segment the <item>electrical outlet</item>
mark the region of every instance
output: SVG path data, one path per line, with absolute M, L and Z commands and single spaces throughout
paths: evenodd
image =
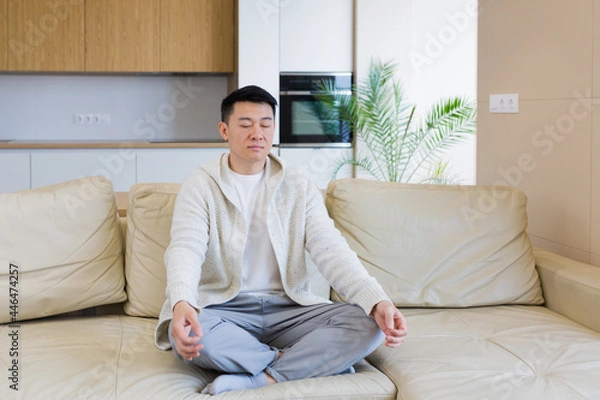
M 81 114 L 75 114 L 73 117 L 73 124 L 78 125 L 109 125 L 111 120 L 110 114 L 89 113 L 83 113 Z
M 490 97 L 490 113 L 519 113 L 519 94 L 491 94 Z

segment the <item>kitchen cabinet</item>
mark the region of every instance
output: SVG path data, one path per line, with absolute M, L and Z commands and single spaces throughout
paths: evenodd
M 311 177 L 316 185 L 321 189 L 325 189 L 332 179 L 332 175 L 334 168 L 341 159 L 351 157 L 353 150 L 352 148 L 279 148 L 279 155 L 287 165 L 300 167 L 307 175 Z M 337 173 L 337 179 L 352 177 L 352 166 L 345 166 Z
M 18 71 L 109 72 L 203 72 L 230 73 L 235 71 L 236 0 L 108 0 L 0 0 L 0 70 Z
M 8 66 L 8 15 L 7 17 L 8 9 L 8 0 L 0 0 L 0 70 L 6 70 Z
M 218 158 L 222 154 L 229 150 L 225 148 L 205 149 L 141 149 L 137 150 L 137 183 L 162 182 L 182 183 L 194 169 L 203 164 Z
M 0 7 L 5 3 L 8 18 L 7 41 L 7 69 L 13 71 L 84 71 L 84 10 L 83 1 L 60 2 L 43 0 L 1 0 Z
M 93 72 L 155 72 L 160 70 L 160 6 L 161 0 L 85 0 L 85 70 Z M 187 51 L 195 51 L 189 47 Z
M 205 148 L 176 148 L 168 149 L 135 148 L 124 146 L 120 148 L 89 149 L 40 149 L 0 150 L 0 193 L 45 186 L 83 177 L 102 175 L 111 180 L 115 191 L 126 193 L 134 183 L 170 182 L 182 183 L 192 171 L 201 165 L 216 159 L 229 150 L 225 147 Z
M 160 12 L 160 50 L 160 71 L 183 72 L 234 72 L 234 37 L 235 23 L 234 0 L 162 0 Z
M 237 69 L 238 87 L 249 85 L 257 85 L 268 91 L 279 103 L 279 58 L 279 31 L 280 27 L 279 10 L 279 0 L 238 0 L 237 55 Z M 276 128 L 273 143 L 279 143 L 279 112 L 275 114 Z
M 217 159 L 224 153 L 230 151 L 225 147 L 185 148 L 133 148 L 125 145 L 121 148 L 29 149 L 12 149 L 0 150 L 0 193 L 40 187 L 88 176 L 102 175 L 111 180 L 115 191 L 120 192 L 127 192 L 134 183 L 182 183 L 190 173 L 201 165 Z
M 20 190 L 29 189 L 31 184 L 30 179 L 30 156 L 29 152 L 15 151 L 0 151 L 0 193 L 6 193 Z
M 112 181 L 115 191 L 127 191 L 136 181 L 136 170 L 135 151 L 131 149 L 82 149 L 80 150 L 40 150 L 31 152 L 31 187 L 34 188 L 62 182 L 87 176 L 103 175 Z
M 280 68 L 282 72 L 353 72 L 353 0 L 280 0 Z

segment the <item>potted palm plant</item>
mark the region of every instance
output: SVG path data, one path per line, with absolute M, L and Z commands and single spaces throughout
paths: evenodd
M 394 79 L 395 64 L 388 62 L 372 61 L 366 77 L 354 86 L 354 94 L 349 96 L 338 93 L 333 83 L 325 81 L 320 84 L 321 93 L 318 97 L 321 103 L 317 112 L 322 115 L 328 114 L 331 120 L 340 119 L 354 131 L 356 152 L 354 156 L 341 159 L 334 165 L 333 180 L 341 168 L 347 165 L 353 165 L 379 180 L 410 183 L 458 183 L 457 178 L 447 174 L 448 161 L 441 160 L 445 151 L 458 143 L 465 141 L 475 130 L 476 109 L 474 103 L 465 97 L 454 97 L 437 101 L 420 119 L 415 116 L 416 106 L 407 103 L 400 82 Z

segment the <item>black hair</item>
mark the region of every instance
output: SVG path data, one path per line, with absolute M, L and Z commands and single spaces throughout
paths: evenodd
M 253 85 L 248 85 L 234 91 L 224 98 L 221 104 L 221 121 L 227 123 L 229 118 L 233 111 L 235 103 L 240 102 L 265 103 L 271 106 L 275 117 L 275 110 L 277 105 L 277 101 L 271 94 L 261 87 Z

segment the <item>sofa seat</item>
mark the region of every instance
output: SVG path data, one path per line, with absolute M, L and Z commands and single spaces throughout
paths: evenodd
M 153 318 L 142 318 L 123 315 L 83 317 L 57 317 L 21 322 L 19 330 L 20 362 L 23 367 L 20 373 L 19 392 L 11 391 L 5 383 L 0 388 L 0 399 L 7 399 L 210 399 L 270 399 L 274 400 L 293 399 L 396 399 L 396 388 L 389 378 L 364 361 L 357 365 L 357 374 L 344 375 L 284 383 L 255 390 L 239 391 L 213 396 L 199 394 L 200 390 L 218 375 L 214 372 L 186 365 L 175 359 L 171 351 L 158 351 L 154 344 L 153 335 L 157 320 Z M 9 349 L 10 325 L 0 325 L 0 348 Z M 1 351 L 0 356 L 0 365 L 9 366 L 8 351 Z
M 536 399 L 553 400 L 585 399 L 590 400 L 600 399 L 600 334 L 584 327 L 542 306 L 524 306 L 512 305 L 457 309 L 403 309 L 408 321 L 410 333 L 400 352 L 380 347 L 368 360 L 394 380 L 398 388 L 398 399 L 407 400 L 434 399 L 455 400 L 515 399 L 532 400 Z M 591 379 L 590 373 L 597 378 Z

